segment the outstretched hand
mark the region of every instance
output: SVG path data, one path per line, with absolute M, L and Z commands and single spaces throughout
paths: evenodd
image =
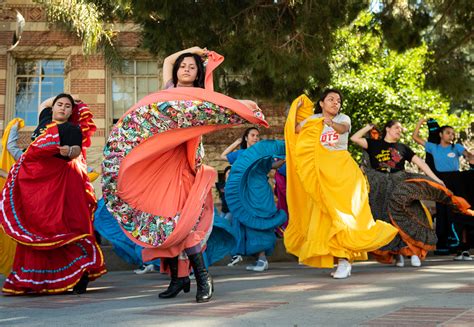
M 63 146 L 58 146 L 59 151 L 61 155 L 67 157 L 69 153 L 70 147 L 71 146 L 65 145 Z
M 246 106 L 246 107 L 255 112 L 256 111 L 262 111 L 257 104 L 257 103 L 251 100 L 237 100 L 240 102 Z
M 421 125 L 428 121 L 429 120 L 425 118 L 421 118 L 418 122 L 419 125 Z
M 189 51 L 190 52 L 198 55 L 202 57 L 206 56 L 208 52 L 207 48 L 206 47 L 202 48 L 198 47 L 199 46 L 195 46 L 193 47 L 188 49 Z

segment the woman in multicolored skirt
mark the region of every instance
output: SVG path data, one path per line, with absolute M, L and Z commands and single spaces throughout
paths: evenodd
M 369 201 L 372 213 L 375 219 L 391 223 L 399 230 L 398 235 L 388 244 L 373 252 L 377 260 L 383 263 L 392 263 L 394 260 L 397 267 L 404 267 L 404 256 L 411 256 L 411 266 L 419 267 L 429 251 L 435 249 L 437 239 L 435 231 L 432 226 L 431 216 L 420 200 L 429 200 L 447 204 L 459 211 L 467 211 L 469 205 L 464 199 L 456 197 L 445 187 L 443 182 L 436 176 L 425 162 L 420 158 L 407 146 L 399 142 L 403 128 L 400 122 L 393 120 L 387 123 L 383 129 L 381 139 L 367 139 L 363 136 L 374 128 L 373 124 L 369 124 L 355 133 L 351 138 L 353 142 L 362 147 L 368 153 L 368 162 L 363 166 L 370 185 Z M 405 162 L 412 162 L 422 170 L 427 176 L 405 171 Z
M 174 55 L 165 61 L 163 75 L 168 89 L 146 96 L 125 113 L 112 130 L 104 150 L 103 173 L 103 192 L 106 205 L 130 239 L 143 247 L 143 260 L 148 261 L 162 257 L 161 269 L 170 273 L 171 282 L 167 290 L 160 294 L 160 298 L 172 298 L 182 291 L 190 292 L 189 271 L 190 263 L 193 268 L 197 285 L 196 302 L 206 302 L 211 299 L 213 292 L 212 280 L 204 264 L 202 252 L 212 227 L 213 205 L 211 189 L 216 179 L 216 171 L 203 163 L 202 135 L 247 122 L 268 126 L 261 112 L 253 110 L 243 103 L 213 91 L 212 71 L 225 59 L 215 52 L 205 52 L 206 75 L 199 74 L 201 57 L 194 54 L 199 48 L 195 47 Z M 204 90 L 199 82 L 204 83 Z M 168 65 L 171 61 L 172 69 Z

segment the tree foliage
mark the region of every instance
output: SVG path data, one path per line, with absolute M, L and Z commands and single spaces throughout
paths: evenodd
M 431 117 L 437 119 L 441 125 L 447 124 L 453 126 L 458 131 L 465 131 L 474 119 L 474 114 L 469 111 L 462 111 L 460 115 L 450 114 L 450 101 L 437 90 L 431 90 L 426 88 L 424 69 L 430 61 L 431 54 L 427 45 L 423 43 L 401 53 L 386 46 L 380 25 L 372 14 L 363 12 L 351 26 L 339 29 L 335 34 L 335 46 L 329 58 L 329 62 L 332 79 L 330 84 L 341 89 L 345 97 L 343 111 L 351 117 L 354 131 L 373 121 L 380 129 L 389 120 L 394 119 L 399 120 L 407 131 L 402 141 L 411 144 L 414 148 L 418 148 L 412 141 L 410 136 L 418 119 Z M 317 90 L 318 86 L 314 84 L 308 92 Z
M 474 34 L 474 0 L 383 0 L 382 10 L 377 14 L 377 18 L 382 27 L 383 34 L 388 46 L 392 49 L 402 52 L 408 49 L 419 46 L 423 43 L 427 45 L 430 52 L 430 57 L 424 70 L 426 77 L 426 86 L 436 88 L 452 99 L 453 110 L 472 110 L 474 89 L 473 84 L 473 69 L 472 54 L 474 50 L 472 42 Z
M 51 20 L 65 23 L 69 29 L 74 31 L 78 37 L 82 40 L 84 54 L 88 54 L 93 53 L 97 47 L 104 43 L 112 44 L 113 30 L 104 26 L 101 13 L 94 3 L 87 3 L 80 0 L 55 0 L 51 1 L 41 0 L 35 1 L 43 5 L 47 8 L 47 14 L 49 19 Z
M 420 73 L 426 86 L 437 89 L 450 98 L 452 111 L 472 110 L 473 81 L 472 76 L 472 48 L 474 1 L 469 0 L 257 0 L 224 1 L 220 0 L 72 0 L 36 0 L 54 13 L 50 19 L 65 22 L 83 39 L 85 52 L 90 51 L 95 45 L 108 54 L 116 54 L 110 34 L 113 22 L 134 21 L 142 26 L 141 43 L 142 47 L 161 57 L 185 48 L 196 45 L 215 50 L 225 55 L 227 61 L 219 71 L 222 91 L 233 96 L 249 96 L 287 101 L 309 86 L 316 84 L 320 89 L 331 81 L 330 57 L 335 45 L 335 31 L 351 25 L 359 13 L 370 11 L 375 13 L 371 23 L 380 27 L 377 31 L 383 40 L 383 46 L 402 54 L 424 46 L 426 51 L 423 68 Z
M 342 26 L 349 24 L 361 10 L 367 8 L 368 0 L 296 1 L 250 0 L 232 1 L 193 1 L 131 1 L 136 14 L 145 13 L 135 17 L 137 22 L 143 25 L 143 46 L 155 53 L 165 55 L 195 45 L 215 50 L 225 55 L 226 59 L 225 63 L 218 73 L 222 73 L 221 86 L 226 94 L 276 98 L 287 100 L 302 90 L 307 84 L 307 78 L 311 75 L 322 84 L 327 84 L 330 79 L 329 68 L 327 58 L 333 46 L 333 31 Z

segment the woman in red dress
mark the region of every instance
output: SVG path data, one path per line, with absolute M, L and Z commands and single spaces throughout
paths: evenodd
M 3 292 L 13 294 L 36 293 L 60 293 L 72 288 L 77 293 L 85 293 L 88 282 L 106 273 L 103 256 L 93 234 L 92 217 L 96 204 L 93 188 L 88 179 L 82 147 L 90 145 L 90 133 L 96 129 L 91 120 L 92 116 L 85 103 L 76 104 L 70 94 L 60 94 L 54 99 L 52 109 L 52 121 L 41 128 L 42 132 L 31 144 L 11 170 L 1 196 L 0 204 L 1 214 L 0 221 L 6 233 L 18 243 L 12 271 L 4 282 Z

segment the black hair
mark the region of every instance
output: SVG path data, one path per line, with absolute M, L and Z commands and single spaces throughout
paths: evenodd
M 185 57 L 190 57 L 194 58 L 196 63 L 197 69 L 197 75 L 195 81 L 193 82 L 193 86 L 196 87 L 204 88 L 205 76 L 205 71 L 203 63 L 201 58 L 199 55 L 191 53 L 183 53 L 177 58 L 173 66 L 172 75 L 172 80 L 174 87 L 177 87 L 178 82 L 178 78 L 177 73 L 180 66 Z
M 230 164 L 229 166 L 226 166 L 223 173 L 224 175 L 225 177 L 225 175 L 231 168 Z
M 314 112 L 315 114 L 322 113 L 322 109 L 320 105 L 320 102 L 325 100 L 325 99 L 330 93 L 334 93 L 338 94 L 340 98 L 340 103 L 342 108 L 343 101 L 343 97 L 341 91 L 337 89 L 329 88 L 324 90 L 319 99 L 316 103 L 316 105 L 314 109 Z
M 243 134 L 241 143 L 240 148 L 243 149 L 247 149 L 247 141 L 246 139 L 251 130 L 257 130 L 259 133 L 259 129 L 256 127 L 250 127 L 246 129 Z
M 45 107 L 41 112 L 39 118 L 39 122 L 36 128 L 32 134 L 31 136 L 31 140 L 34 141 L 40 134 L 41 136 L 42 131 L 46 126 L 48 124 L 53 120 L 52 115 L 52 107 Z M 61 93 L 54 98 L 52 106 L 60 99 L 63 98 L 67 98 L 71 101 L 72 108 L 74 108 L 75 102 L 73 98 L 70 94 L 65 93 Z M 68 120 L 73 116 L 74 112 L 74 110 L 73 110 Z
M 382 140 L 385 139 L 386 133 L 387 133 L 386 130 L 388 128 L 390 128 L 397 123 L 400 123 L 400 121 L 396 120 L 389 120 L 385 125 L 382 132 Z
M 61 93 L 55 97 L 53 101 L 52 106 L 61 98 L 68 98 L 70 101 L 72 106 L 76 105 L 75 104 L 75 102 L 73 98 L 70 94 L 65 93 Z
M 451 126 L 447 125 L 445 125 L 441 126 L 438 130 L 439 131 L 437 131 L 440 136 L 440 144 L 441 142 L 441 135 L 444 131 L 445 130 L 449 128 L 454 130 L 455 129 Z M 453 150 L 455 146 L 455 139 L 453 139 L 453 144 L 452 142 L 451 146 Z

